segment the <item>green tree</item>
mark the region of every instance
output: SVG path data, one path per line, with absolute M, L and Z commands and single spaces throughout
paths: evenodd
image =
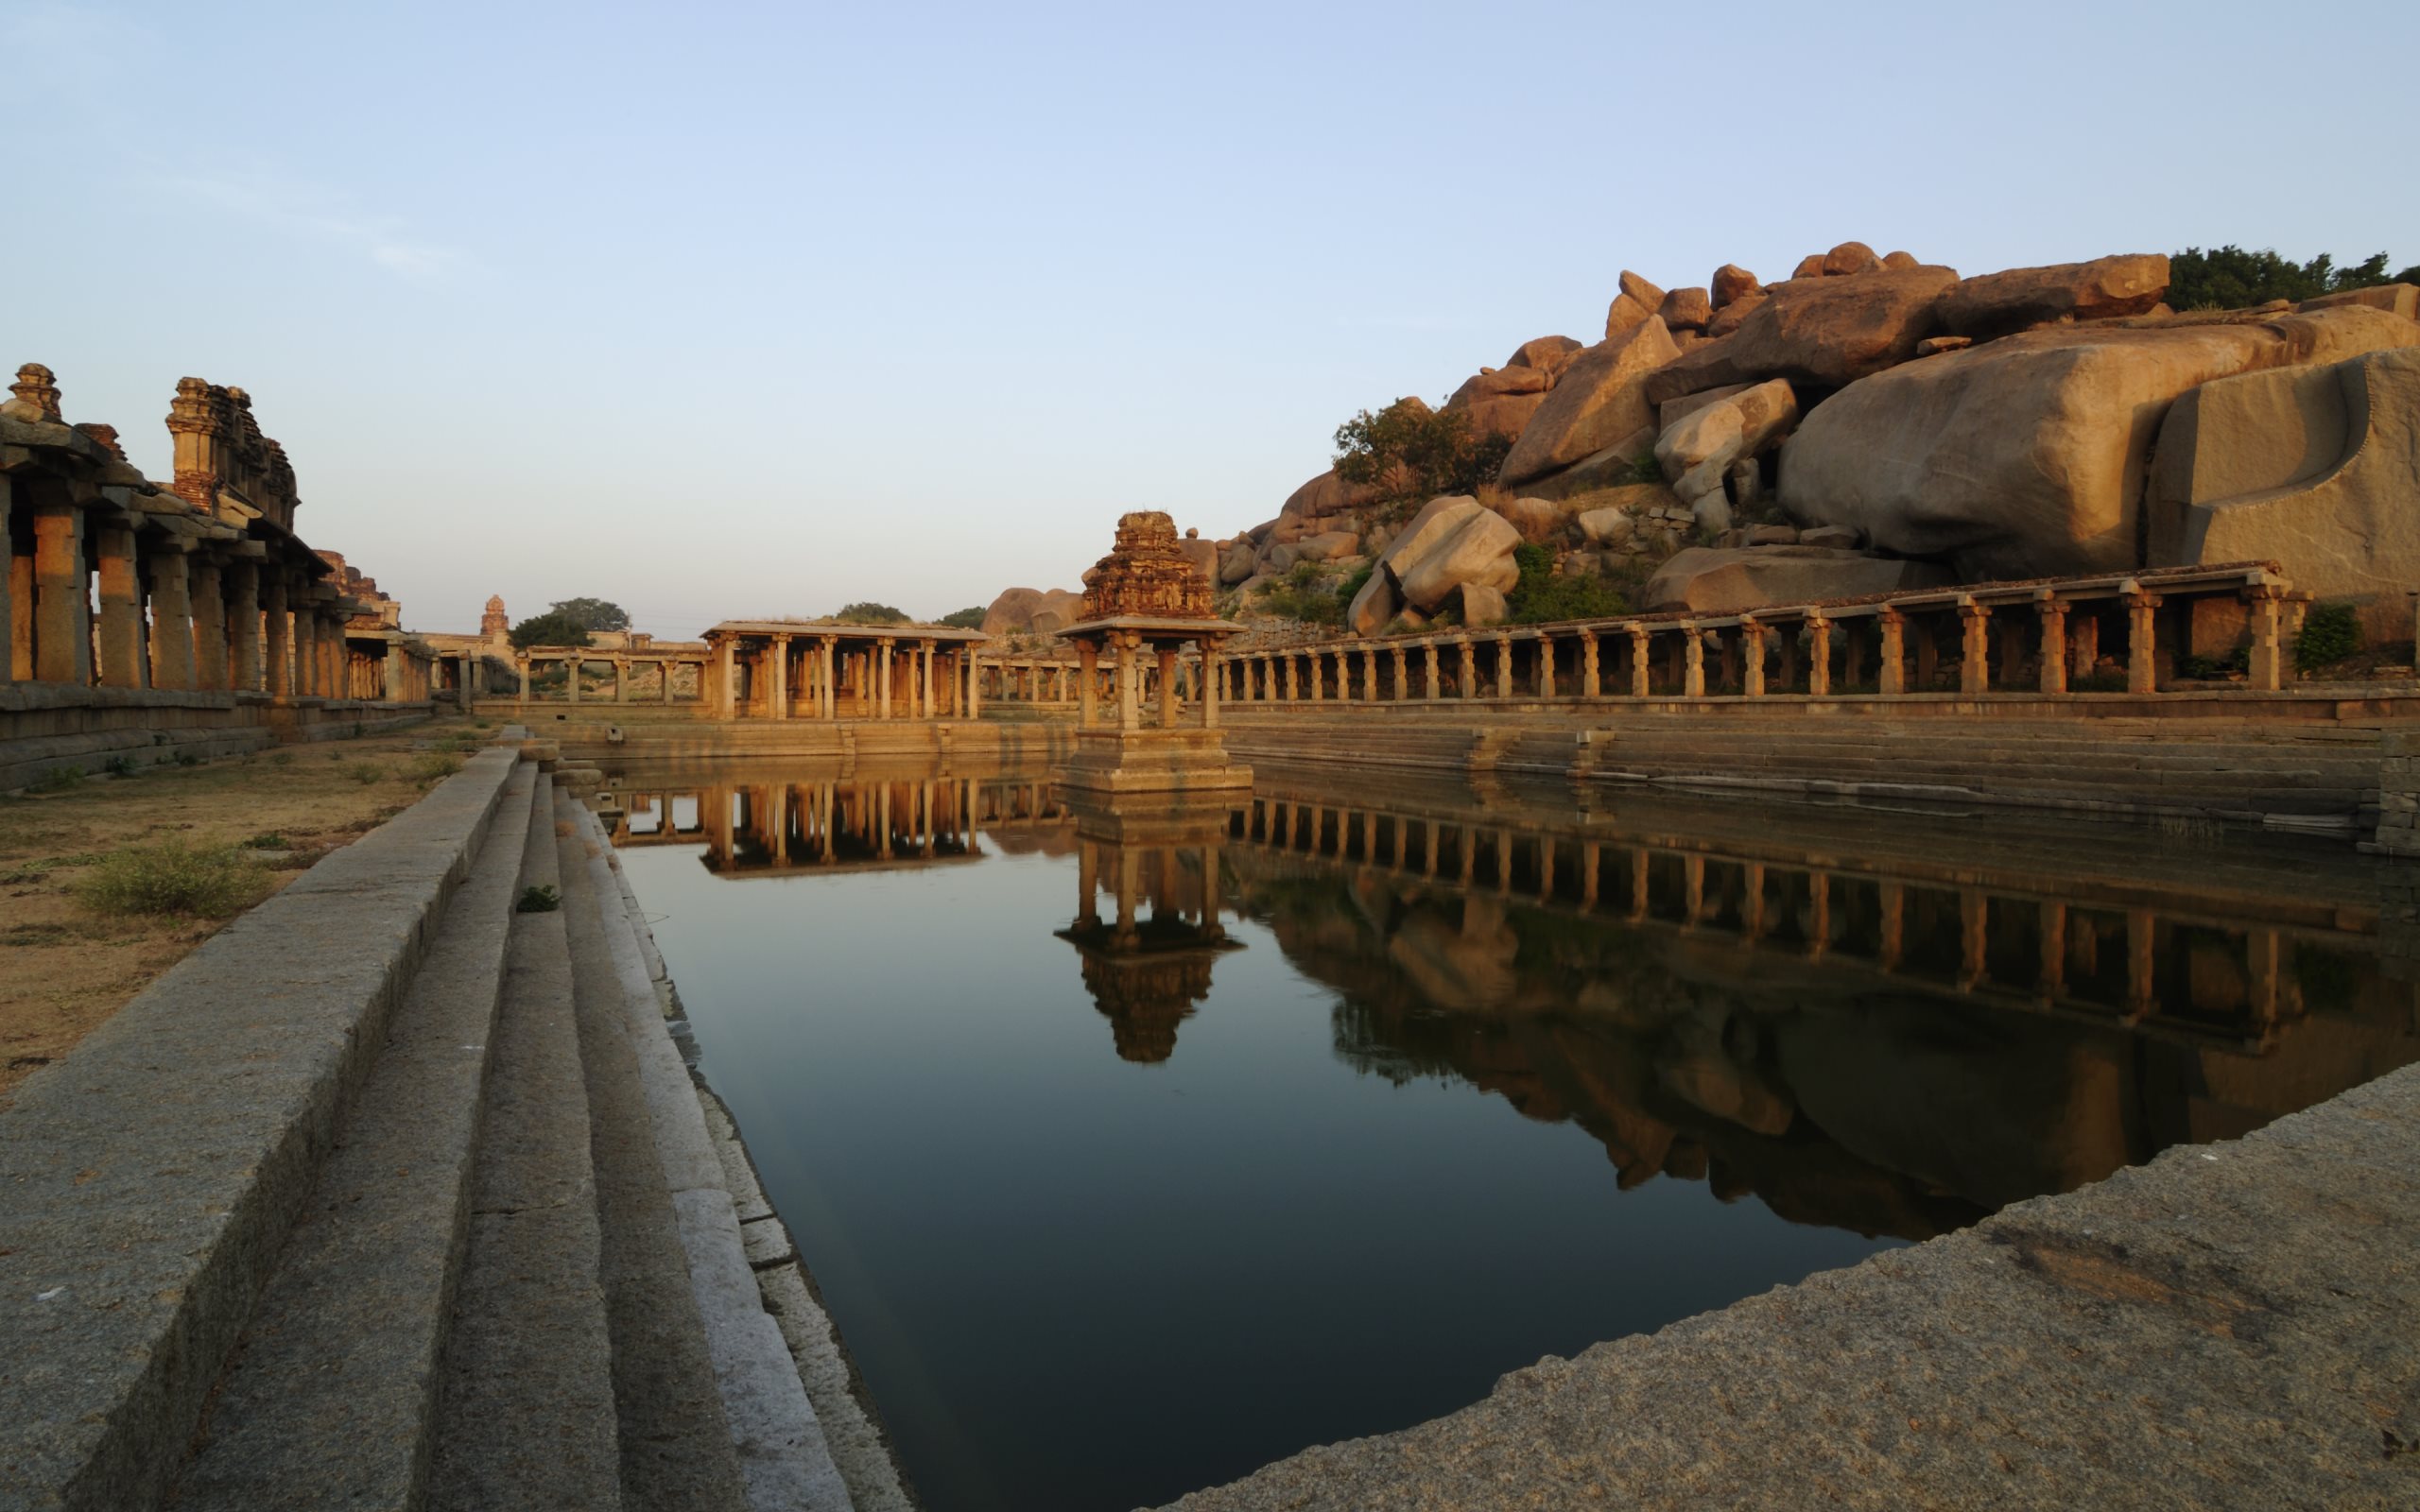
M 988 610 L 980 605 L 960 610 L 942 617 L 937 623 L 946 627 L 973 629 L 979 628 Z
M 1554 572 L 1555 554 L 1548 546 L 1524 543 L 1513 550 L 1519 576 L 1516 585 L 1507 595 L 1508 617 L 1514 624 L 1535 624 L 1610 617 L 1632 611 L 1622 592 L 1597 575 L 1559 576 Z
M 857 624 L 890 624 L 909 622 L 909 616 L 894 607 L 872 601 L 861 601 L 844 606 L 833 616 L 840 622 Z
M 589 631 L 627 631 L 631 627 L 630 615 L 620 607 L 607 600 L 590 597 L 581 597 L 552 603 L 547 613 L 562 616 Z
M 511 627 L 508 637 L 514 647 L 524 649 L 533 646 L 560 646 L 583 647 L 593 644 L 589 627 L 576 617 L 564 614 L 557 607 L 543 614 L 527 618 Z
M 2253 251 L 2231 244 L 2207 250 L 2192 247 L 2171 256 L 2168 303 L 2178 310 L 2242 308 L 2282 299 L 2297 302 L 2327 294 L 2394 283 L 2420 282 L 2420 265 L 2390 273 L 2388 254 L 2381 250 L 2349 266 L 2338 267 L 2332 255 L 2325 252 L 2299 265 L 2270 249 Z
M 1466 412 L 1433 409 L 1418 398 L 1404 398 L 1374 413 L 1364 409 L 1335 431 L 1335 472 L 1345 483 L 1380 487 L 1392 498 L 1466 492 L 1494 478 L 1511 447 L 1510 438 L 1493 433 L 1474 437 Z

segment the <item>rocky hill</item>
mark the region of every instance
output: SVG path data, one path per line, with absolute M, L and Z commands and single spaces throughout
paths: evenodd
M 1496 464 L 1464 494 L 1432 498 L 1405 468 L 1381 466 L 1373 483 L 1323 472 L 1296 490 L 1272 519 L 1223 541 L 1188 542 L 1237 617 L 1342 618 L 1362 635 L 1450 618 L 1486 624 L 1541 597 L 1539 573 L 1600 585 L 1568 602 L 1714 611 L 1927 585 L 2262 558 L 2278 560 L 2298 586 L 2356 604 L 2375 636 L 2411 635 L 2409 583 L 2420 570 L 2420 290 L 2403 283 L 2239 310 L 2170 310 L 2169 257 L 2139 253 L 1972 277 L 1852 242 L 1811 256 L 1775 284 L 1726 264 L 1703 286 L 1668 290 L 1623 271 L 1596 343 L 1543 335 L 1461 383 L 1437 415 L 1418 399 L 1398 401 L 1376 431 L 1450 435 Z

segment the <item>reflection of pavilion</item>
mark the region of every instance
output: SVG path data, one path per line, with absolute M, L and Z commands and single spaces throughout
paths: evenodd
M 1166 1061 L 1174 1052 L 1178 1026 L 1210 992 L 1212 964 L 1220 953 L 1242 948 L 1219 924 L 1219 853 L 1227 820 L 1225 807 L 1099 808 L 1078 801 L 1079 912 L 1071 926 L 1055 933 L 1079 950 L 1085 987 L 1111 1025 L 1118 1057 L 1146 1064 Z M 1104 920 L 1098 904 L 1104 883 L 1115 898 L 1115 917 Z
M 806 874 L 971 861 L 981 857 L 980 830 L 1065 824 L 1065 813 L 1044 782 L 920 776 L 916 777 L 700 782 L 681 785 L 620 786 L 609 793 L 614 801 L 600 816 L 617 847 L 703 843 L 706 868 L 736 877 Z

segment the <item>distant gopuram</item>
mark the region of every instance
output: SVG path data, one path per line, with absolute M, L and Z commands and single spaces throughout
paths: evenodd
M 1113 549 L 1088 575 L 1083 619 L 1060 633 L 1076 646 L 1080 665 L 1079 722 L 1075 754 L 1058 777 L 1067 788 L 1106 792 L 1231 792 L 1250 789 L 1251 769 L 1229 764 L 1218 727 L 1218 648 L 1236 628 L 1214 615 L 1212 585 L 1180 548 L 1172 519 L 1162 511 L 1136 511 L 1120 518 Z M 1094 690 L 1102 650 L 1115 652 L 1115 717 L 1104 719 Z M 1196 717 L 1188 725 L 1181 720 L 1188 698 Z M 1146 725 L 1146 702 L 1155 705 L 1155 717 Z

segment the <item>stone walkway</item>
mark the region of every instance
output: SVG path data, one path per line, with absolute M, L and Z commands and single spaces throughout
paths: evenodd
M 1968 1231 L 1876 1258 L 1663 1330 L 1512 1372 L 1482 1403 L 1406 1431 L 1310 1451 L 1171 1504 L 1184 1512 L 1544 1508 L 2413 1508 L 2420 1499 L 2420 1067 L 2395 1074 L 2236 1142 L 2183 1148 L 2077 1193 L 2018 1204 Z

